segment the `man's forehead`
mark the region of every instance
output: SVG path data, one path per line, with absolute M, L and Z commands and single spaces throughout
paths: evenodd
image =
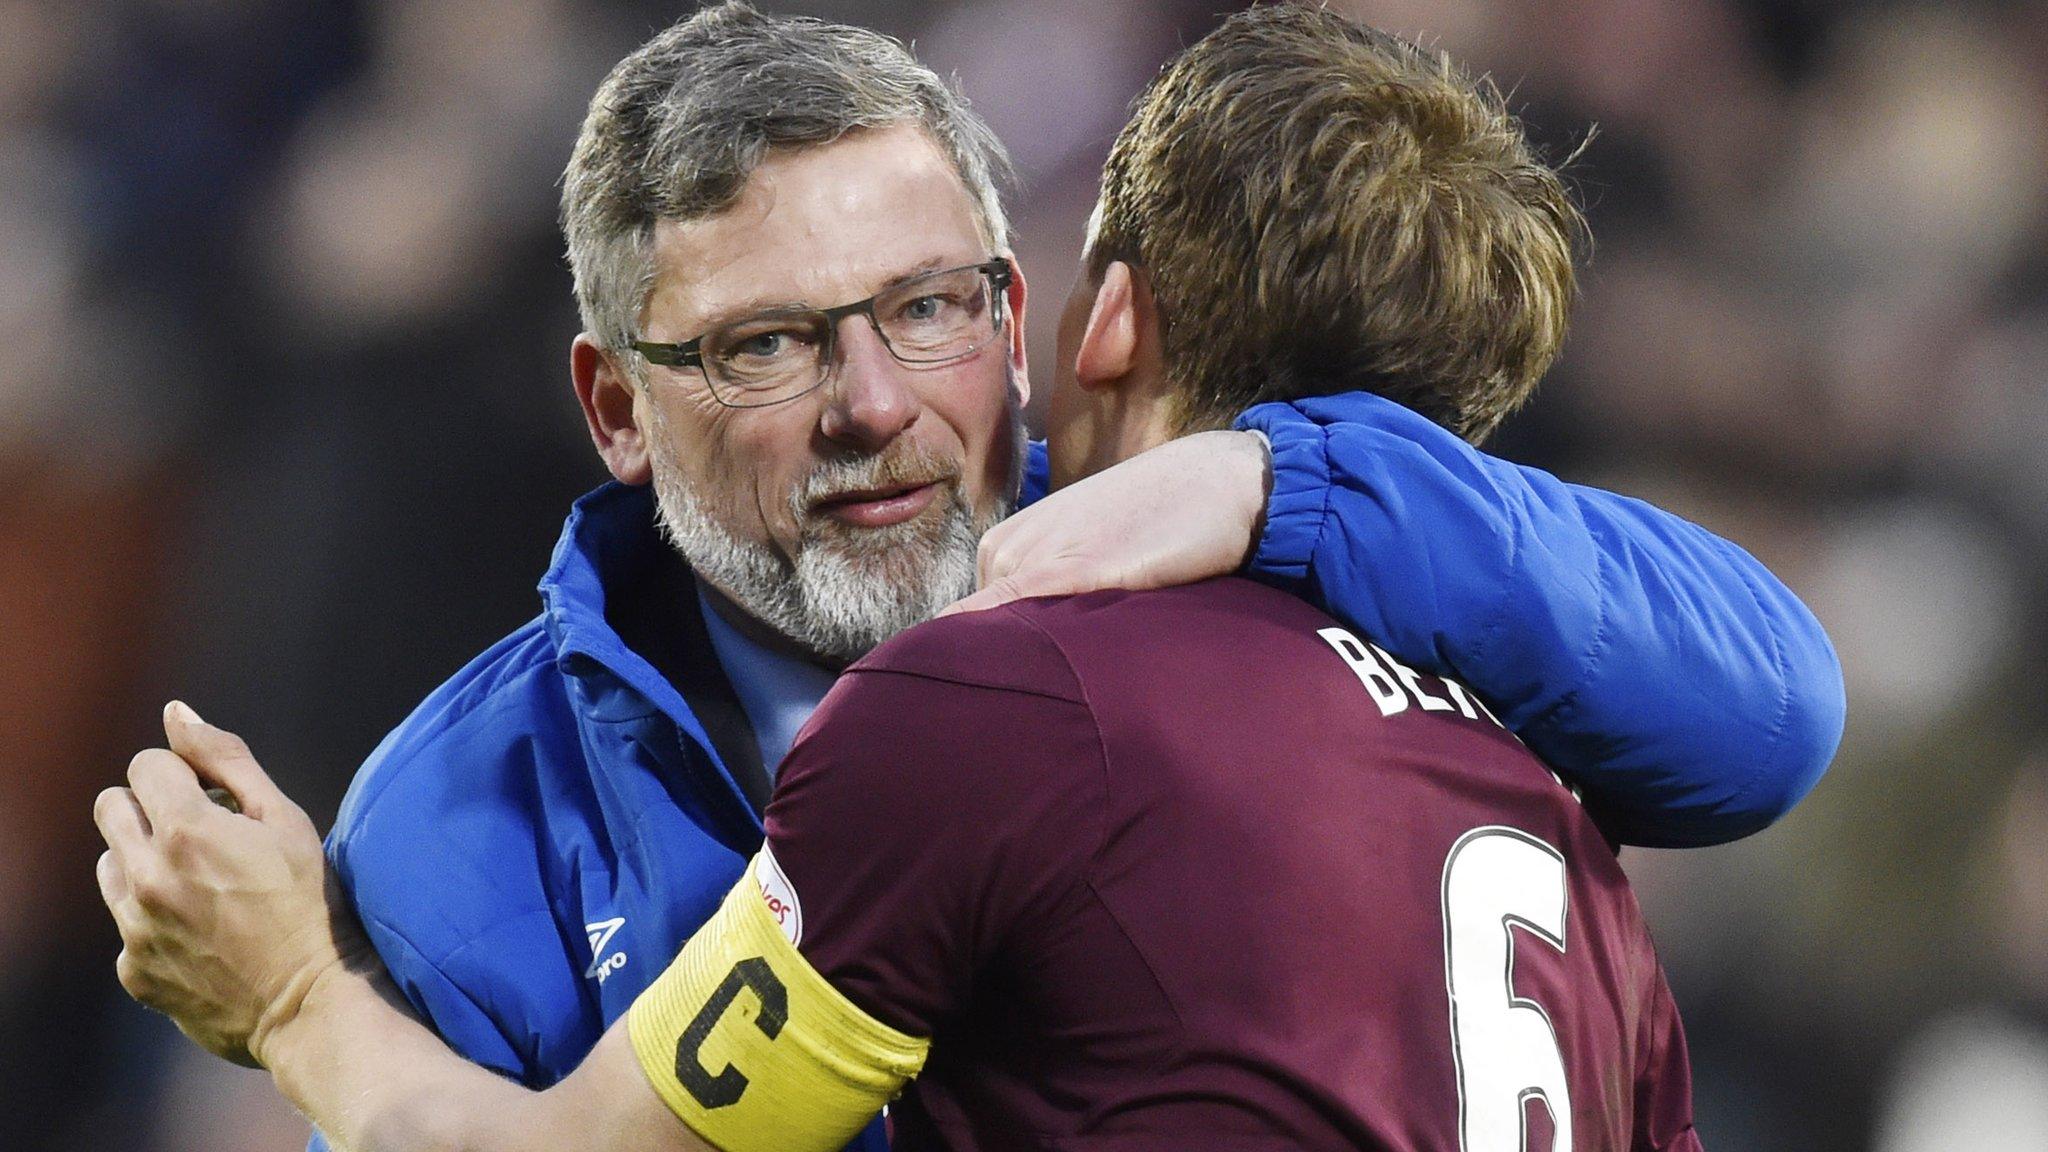
M 980 261 L 989 255 L 972 196 L 942 152 L 921 129 L 906 127 L 860 132 L 831 144 L 770 154 L 755 171 L 738 200 L 727 210 L 699 221 L 659 221 L 655 230 L 656 289 L 649 302 L 649 321 L 716 322 L 762 308 L 789 305 L 828 306 L 861 298 L 906 275 L 936 267 Z

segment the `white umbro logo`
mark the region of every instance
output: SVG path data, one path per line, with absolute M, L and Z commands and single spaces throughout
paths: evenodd
M 592 954 L 592 964 L 585 974 L 585 978 L 596 978 L 602 985 L 611 973 L 623 967 L 627 961 L 627 955 L 622 951 L 608 957 L 604 956 L 604 949 L 625 922 L 625 918 L 617 917 L 585 925 L 585 930 Z

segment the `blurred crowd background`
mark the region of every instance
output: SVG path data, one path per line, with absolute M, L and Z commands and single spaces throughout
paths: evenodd
M 263 1075 L 216 1064 L 122 997 L 111 973 L 117 943 L 94 891 L 90 801 L 157 732 L 157 707 L 174 694 L 242 734 L 324 827 L 357 763 L 431 686 L 538 609 L 533 591 L 570 500 L 603 478 L 567 387 L 566 350 L 577 325 L 553 217 L 558 178 L 589 95 L 612 62 L 691 5 L 669 0 L 0 0 L 0 896 L 0 1146 L 32 1152 L 280 1152 L 305 1134 Z M 1827 623 L 1847 670 L 1851 719 L 1841 755 L 1813 798 L 1777 828 L 1726 849 L 1628 854 L 1694 1042 L 1700 1127 L 1709 1147 L 1753 1151 L 2048 1149 L 2048 676 L 2036 667 L 2048 606 L 2048 4 L 1818 0 L 1363 0 L 1341 6 L 1491 73 L 1554 158 L 1593 138 L 1571 170 L 1597 235 L 1573 342 L 1539 399 L 1496 443 L 1506 456 L 1657 501 L 1740 541 L 1785 577 Z M 764 3 L 888 30 L 959 81 L 1019 161 L 1018 251 L 1037 288 L 1032 353 L 1043 377 L 1099 166 L 1129 99 L 1170 51 L 1214 26 L 1221 0 L 889 0 Z

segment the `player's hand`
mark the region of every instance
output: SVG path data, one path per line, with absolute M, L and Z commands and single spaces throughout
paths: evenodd
M 128 766 L 129 787 L 104 790 L 95 802 L 94 819 L 109 848 L 98 861 L 98 884 L 125 943 L 115 967 L 121 984 L 136 999 L 171 1016 L 185 1034 L 215 1054 L 243 1064 L 260 1064 L 264 1037 L 293 1015 L 315 984 L 371 955 L 366 940 L 329 874 L 313 822 L 264 773 L 239 737 L 206 724 L 186 706 L 175 702 L 164 711 L 169 748 L 143 751 Z M 223 787 L 240 807 L 239 815 L 207 795 L 207 785 Z
M 1256 548 L 1270 486 L 1270 458 L 1263 438 L 1252 432 L 1213 431 L 1180 438 L 1146 451 L 1048 496 L 988 532 L 981 541 L 978 558 L 978 590 L 940 614 L 983 609 L 1024 597 L 1075 594 L 1107 588 L 1142 590 L 1189 583 L 1239 570 Z

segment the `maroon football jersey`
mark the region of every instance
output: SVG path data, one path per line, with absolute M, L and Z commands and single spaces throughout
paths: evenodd
M 1308 606 L 1248 581 L 1225 580 L 1173 590 L 1034 601 L 936 621 L 885 645 L 841 679 L 783 766 L 767 827 L 801 952 L 833 984 L 878 1020 L 933 1041 L 928 1067 L 890 1113 L 897 1148 L 1264 1152 L 1289 1148 L 1488 1152 L 1695 1149 L 1685 1042 L 1651 943 L 1613 851 L 1572 795 L 1461 687 L 1405 667 Z

